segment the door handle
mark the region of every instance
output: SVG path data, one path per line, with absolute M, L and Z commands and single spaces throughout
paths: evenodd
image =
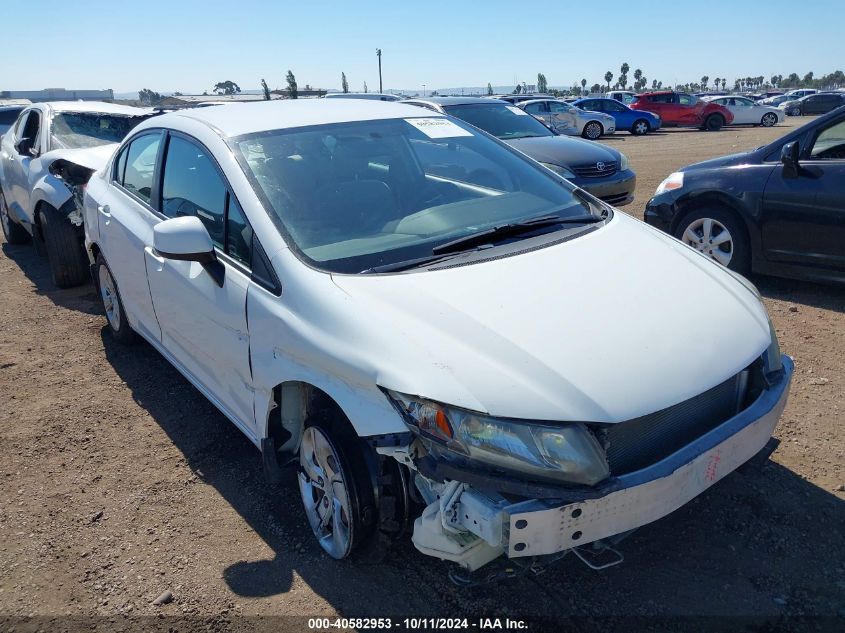
M 107 217 L 111 217 L 110 209 L 109 205 L 99 205 L 97 208 L 98 212 L 103 215 Z

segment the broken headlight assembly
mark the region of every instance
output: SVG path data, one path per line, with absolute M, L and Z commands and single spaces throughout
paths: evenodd
M 453 462 L 466 464 L 470 462 L 489 469 L 522 475 L 534 480 L 543 480 L 569 484 L 593 485 L 609 477 L 609 468 L 604 451 L 595 436 L 581 422 L 546 424 L 529 421 L 494 417 L 387 390 L 388 396 L 412 432 L 422 439 L 431 453 Z

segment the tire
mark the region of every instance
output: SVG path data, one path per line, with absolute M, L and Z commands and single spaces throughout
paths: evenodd
M 377 530 L 377 513 L 373 478 L 368 468 L 364 451 L 369 449 L 352 430 L 347 428 L 345 421 L 331 420 L 331 413 L 322 412 L 308 418 L 299 450 L 298 482 L 306 518 L 321 548 L 332 558 L 343 559 L 360 552 L 365 543 L 371 542 Z
M 769 112 L 763 115 L 762 119 L 760 124 L 764 127 L 771 127 L 777 124 L 778 120 L 778 116 L 774 113 Z
M 637 119 L 632 125 L 630 131 L 631 135 L 647 135 L 651 130 L 650 124 L 647 120 L 643 119 Z
M 117 285 L 103 256 L 98 254 L 95 265 L 95 284 L 102 301 L 107 320 L 108 328 L 115 339 L 122 344 L 131 344 L 134 340 L 136 335 L 129 324 Z
M 788 114 L 791 116 L 800 116 L 801 112 L 800 108 L 796 107 L 790 110 Z
M 595 121 L 589 121 L 584 127 L 582 131 L 582 137 L 591 140 L 596 140 L 600 138 L 604 133 L 604 128 L 599 122 Z
M 16 245 L 26 244 L 30 242 L 31 237 L 27 231 L 20 225 L 11 219 L 3 192 L 0 189 L 0 225 L 2 225 L 2 231 L 5 239 L 9 244 Z
M 746 231 L 740 220 L 732 211 L 720 208 L 704 208 L 695 210 L 684 216 L 678 224 L 674 234 L 676 238 L 720 264 L 740 274 L 746 274 L 750 267 L 750 246 Z
M 725 125 L 725 121 L 724 117 L 720 114 L 712 114 L 707 117 L 704 125 L 704 129 L 708 131 L 718 131 Z
M 75 228 L 53 208 L 49 206 L 43 206 L 38 212 L 38 221 L 43 241 L 44 249 L 48 258 L 52 279 L 56 286 L 60 288 L 68 288 L 82 284 L 87 279 L 87 259 Z

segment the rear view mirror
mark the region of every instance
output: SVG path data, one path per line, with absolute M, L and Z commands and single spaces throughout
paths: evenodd
M 781 153 L 781 162 L 783 165 L 783 176 L 786 178 L 797 178 L 799 175 L 799 161 L 800 149 L 798 141 L 793 141 L 783 146 Z
M 223 286 L 225 270 L 224 266 L 217 259 L 212 241 L 206 228 L 198 217 L 193 216 L 168 219 L 159 223 L 153 229 L 153 246 L 158 255 L 167 259 L 182 261 L 194 261 L 201 264 L 219 286 Z

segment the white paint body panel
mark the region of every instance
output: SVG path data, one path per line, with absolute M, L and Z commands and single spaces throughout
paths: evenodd
M 288 249 L 220 135 L 335 121 L 438 116 L 410 105 L 342 99 L 231 105 L 171 113 L 143 122 L 134 133 L 165 126 L 196 137 L 216 157 L 284 287 L 280 298 L 251 282 L 246 284 L 244 304 L 221 307 L 228 314 L 247 313 L 247 326 L 233 328 L 249 335 L 255 405 L 253 442 L 264 436 L 271 389 L 282 381 L 301 380 L 320 387 L 338 402 L 361 437 L 407 430 L 378 387 L 385 387 L 500 416 L 544 420 L 622 421 L 669 406 L 716 385 L 754 361 L 767 347 L 771 338 L 764 309 L 751 293 L 722 269 L 673 239 L 618 212 L 606 226 L 569 242 L 508 258 L 445 270 L 388 275 L 331 275 L 306 266 Z M 162 220 L 150 211 L 134 207 L 101 173 L 89 186 L 85 212 L 89 243 L 101 241 L 122 295 L 132 324 L 154 318 L 146 280 L 152 261 L 144 262 L 144 248 L 152 245 L 152 226 Z M 120 212 L 120 230 L 88 222 L 102 200 L 110 200 L 112 224 Z M 194 319 L 192 336 L 213 340 L 215 333 L 207 321 Z M 147 336 L 173 346 L 153 322 L 144 327 Z M 242 409 L 228 393 L 216 394 L 231 412 Z
M 764 115 L 771 113 L 777 116 L 777 123 L 782 123 L 785 119 L 785 113 L 777 107 L 764 105 L 757 103 L 750 105 L 727 105 L 727 101 L 731 98 L 720 97 L 716 98 L 706 98 L 706 100 L 719 104 L 726 108 L 735 116 L 732 125 L 760 125 Z

